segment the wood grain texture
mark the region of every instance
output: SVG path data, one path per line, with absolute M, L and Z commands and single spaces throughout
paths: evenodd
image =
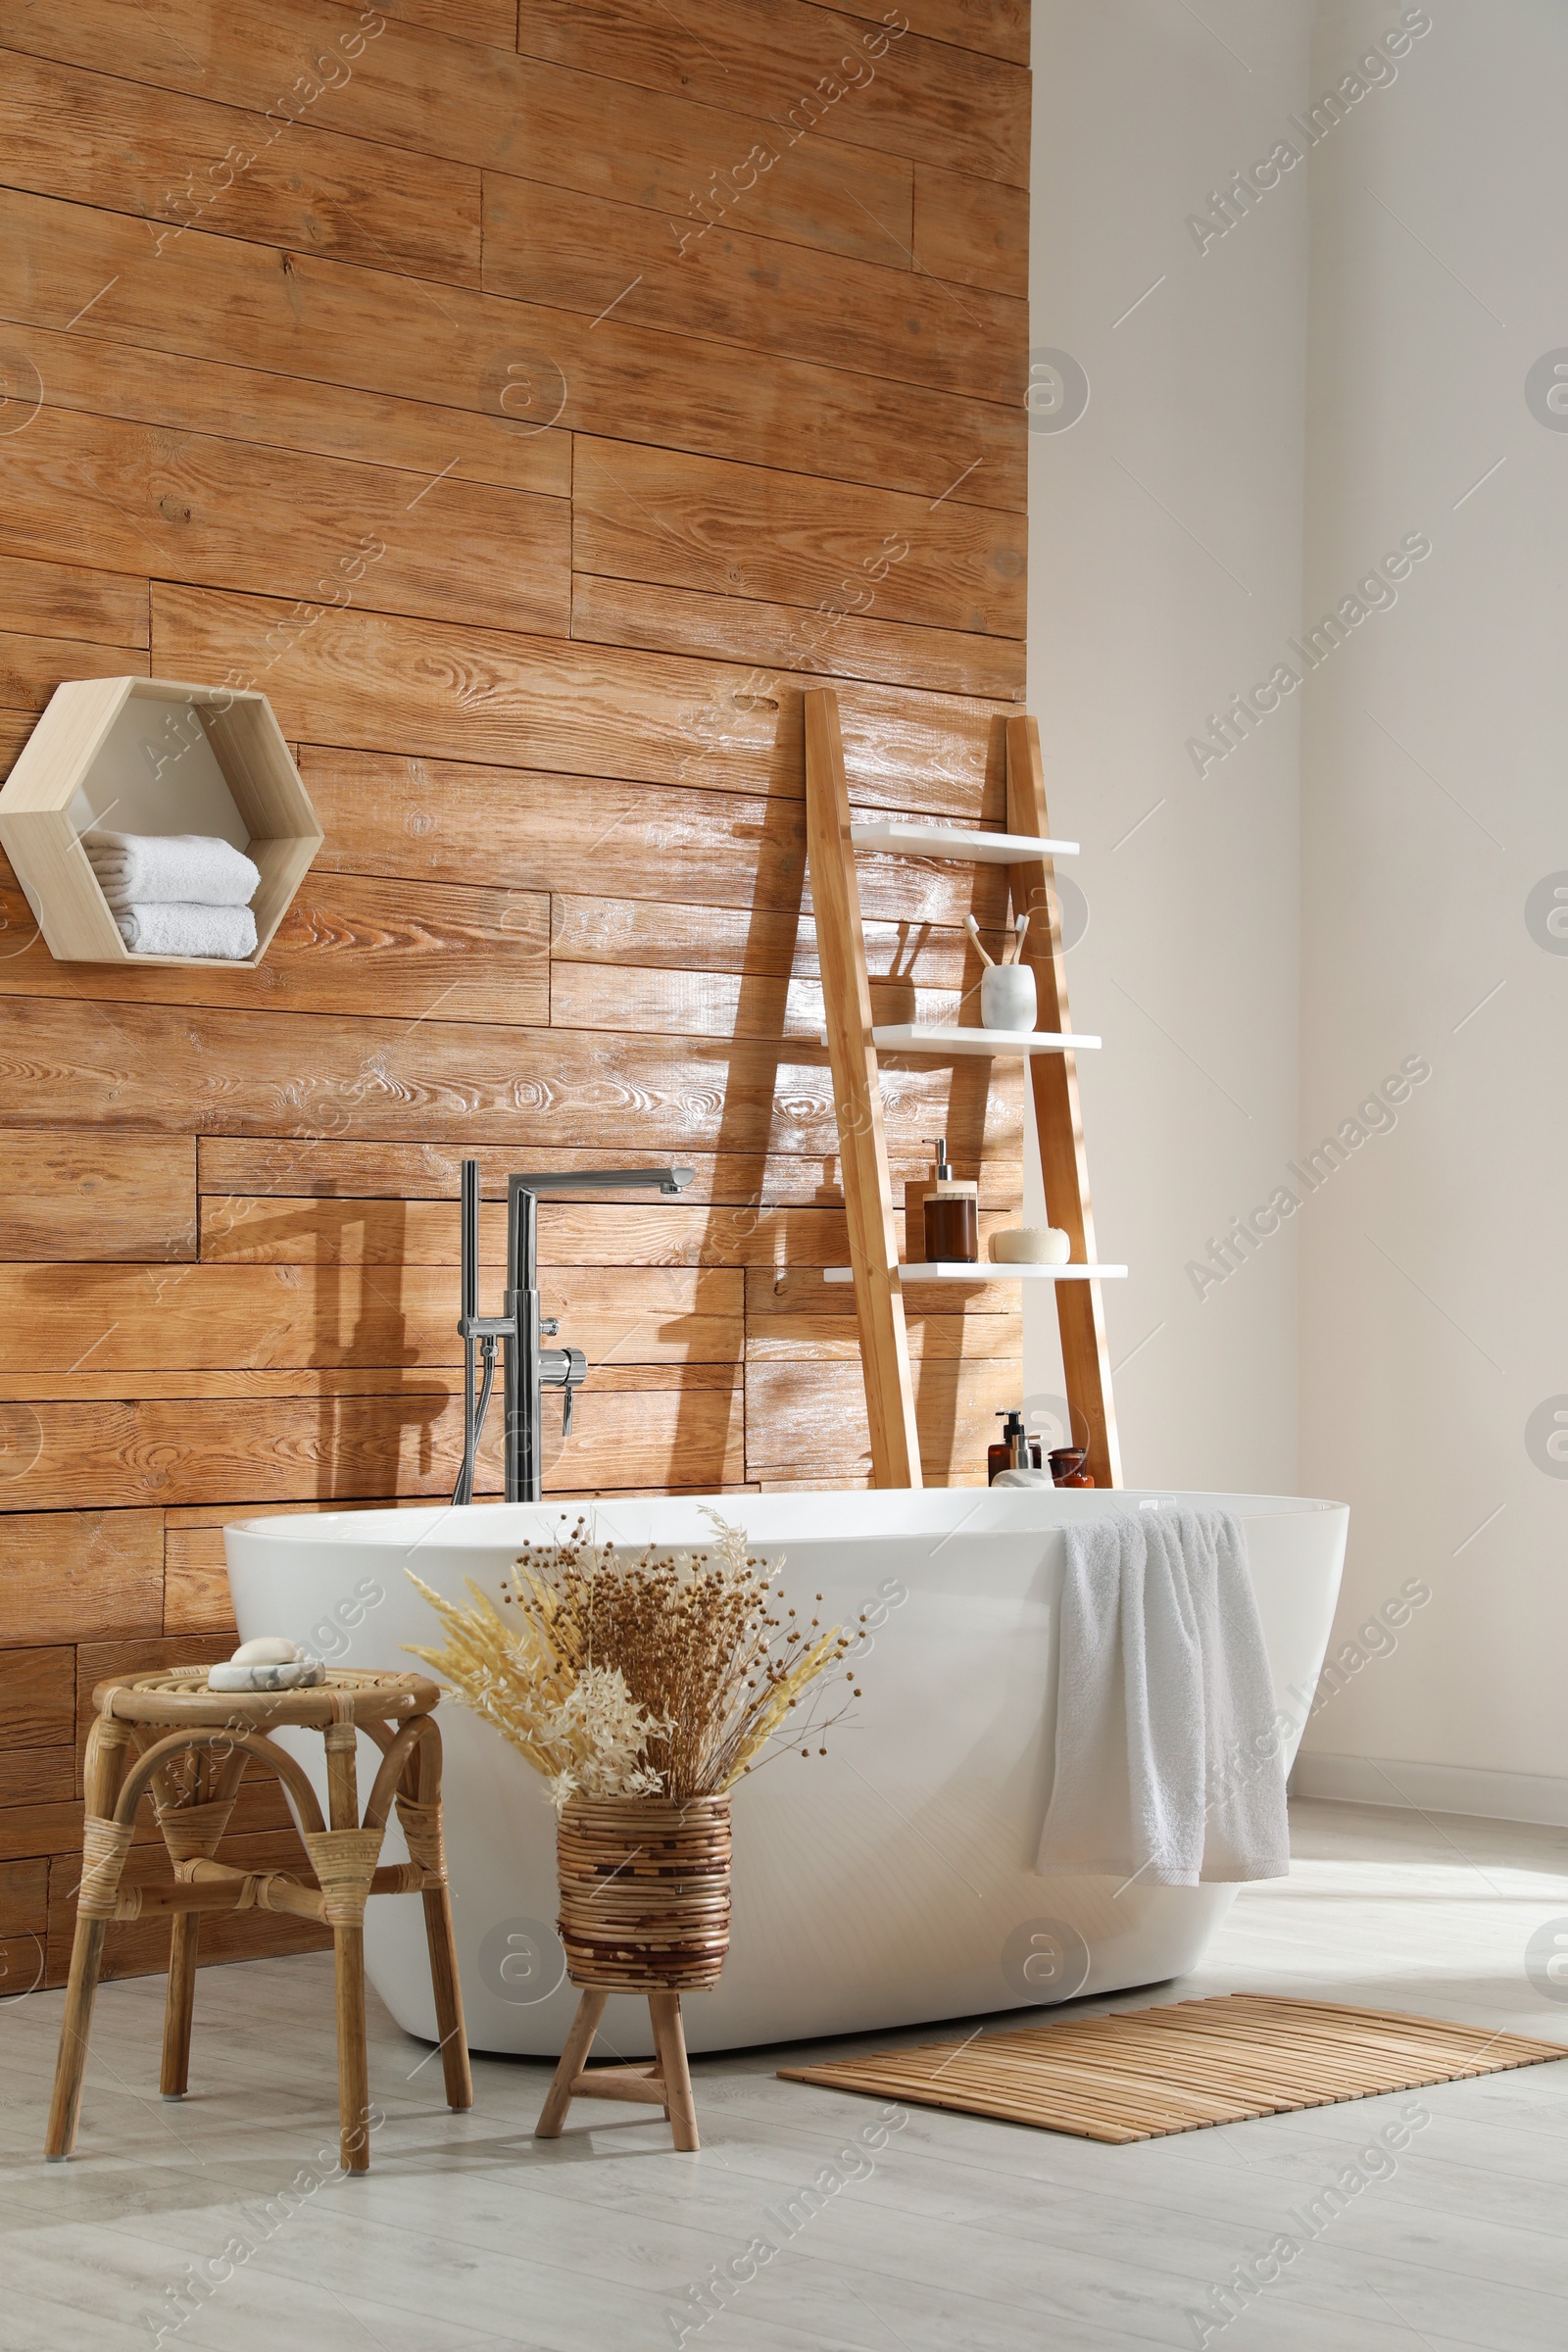
M 267 133 L 292 113 L 295 122 L 279 135 L 284 160 L 312 154 L 311 138 L 419 175 L 439 157 L 686 215 L 694 191 L 732 172 L 772 129 L 765 117 L 625 86 L 607 94 L 600 58 L 578 73 L 515 55 L 513 0 L 423 0 L 384 13 L 401 21 L 392 33 L 361 40 L 350 73 L 308 108 L 275 109 Z M 0 0 L 0 38 L 21 50 L 130 74 L 144 89 L 182 90 L 192 95 L 249 111 L 267 103 L 267 71 L 290 89 L 303 56 L 336 45 L 322 35 L 347 20 L 309 1 L 162 0 L 139 21 L 110 0 Z M 860 150 L 820 151 L 808 141 L 790 154 L 790 168 L 760 179 L 753 204 L 765 231 L 833 251 L 888 253 L 891 236 L 908 238 L 912 170 L 906 160 Z M 452 37 L 477 38 L 463 13 L 478 7 L 510 20 L 482 56 L 452 47 Z M 223 233 L 268 235 L 261 221 L 221 220 Z M 439 224 L 425 220 L 417 227 L 430 240 Z
M 186 435 L 46 406 L 24 434 L 0 441 L 0 542 L 15 555 L 63 561 L 87 538 L 100 562 L 119 570 L 152 568 L 159 577 L 248 590 L 329 610 L 335 604 L 565 634 L 569 608 L 569 518 L 564 501 L 446 479 L 419 498 L 401 473 L 332 459 L 250 448 L 234 439 Z M 266 664 L 288 636 L 273 636 L 258 657 Z M 270 616 L 281 623 L 287 603 Z
M 9 1936 L 43 1932 L 47 1922 L 47 1864 L 36 1861 L 11 1862 L 0 1868 L 0 1933 Z
M 782 955 L 776 944 L 800 909 L 810 910 L 804 802 L 723 789 L 718 752 L 693 752 L 692 764 L 711 760 L 714 787 L 654 786 L 573 774 L 555 775 L 455 761 L 345 752 L 304 745 L 301 770 L 327 834 L 316 867 L 552 893 L 601 898 L 619 895 L 649 907 L 646 940 L 661 908 L 676 906 L 753 915 L 761 954 Z M 891 974 L 938 925 L 959 932 L 969 910 L 987 931 L 1005 928 L 1006 893 L 1003 869 L 990 865 L 973 870 L 946 860 L 869 856 L 859 858 L 862 905 Z M 990 808 L 993 788 L 988 765 L 975 780 L 984 808 Z M 887 813 L 851 791 L 858 813 Z M 733 968 L 733 946 L 714 968 Z M 978 739 L 971 754 L 978 766 L 985 753 Z M 646 947 L 637 961 L 661 960 Z
M 804 0 L 689 0 L 678 18 L 641 9 L 635 0 L 520 0 L 517 38 L 521 51 L 574 66 L 609 60 L 616 77 L 657 89 L 678 89 L 707 103 L 750 106 L 784 117 L 785 129 L 911 156 L 937 152 L 954 167 L 1026 187 L 1029 121 L 1027 72 L 1010 63 L 909 32 L 898 37 Z
M 237 1633 L 226 1568 L 221 1529 L 170 1530 L 166 1535 L 164 1631 L 171 1636 Z
M 215 1136 L 198 1140 L 199 1184 L 204 1195 L 295 1194 L 304 1199 L 458 1200 L 462 1151 L 454 1147 L 277 1139 L 257 1141 Z M 709 1200 L 757 1207 L 763 1201 L 839 1206 L 843 1204 L 833 1158 L 691 1153 L 694 1182 L 682 1199 L 686 1204 Z M 980 1177 L 982 1207 L 1013 1206 L 1022 1181 L 1018 1161 L 993 1155 L 982 1164 L 956 1156 L 959 1174 Z M 533 1165 L 573 1172 L 609 1165 L 655 1164 L 651 1156 L 619 1152 L 611 1164 L 598 1152 L 566 1147 L 540 1147 Z M 507 1174 L 516 1155 L 501 1147 L 476 1148 L 484 1199 L 506 1200 Z M 926 1171 L 928 1160 L 917 1140 L 889 1148 L 895 1182 Z
M 114 340 L 398 396 L 414 381 L 425 401 L 517 418 L 519 385 L 538 375 L 553 389 L 533 421 L 685 448 L 941 496 L 973 459 L 978 468 L 951 495 L 965 502 L 1023 510 L 1027 424 L 1020 402 L 1007 408 L 801 361 L 770 357 L 764 370 L 732 368 L 722 404 L 708 398 L 715 358 L 710 341 L 532 306 L 449 285 L 420 302 L 397 275 L 193 230 L 156 256 L 144 226 L 114 214 L 14 191 L 1 204 L 0 309 L 19 325 L 62 329 L 74 315 L 55 288 L 81 286 L 80 307 L 93 303 L 75 331 L 86 340 Z
M 0 1757 L 0 1807 L 45 1805 L 71 1800 L 75 1787 L 75 1750 L 74 1740 L 58 1746 L 8 1748 Z M 0 1908 L 4 1898 L 4 1874 L 0 1871 Z
M 540 1199 L 538 1248 L 541 1272 L 580 1312 L 583 1289 L 563 1283 L 565 1268 L 593 1267 L 618 1309 L 718 1310 L 721 1297 L 738 1310 L 739 1299 L 662 1270 L 674 1267 L 814 1267 L 842 1263 L 849 1237 L 841 1205 L 709 1207 L 658 1203 L 606 1205 L 546 1198 Z M 459 1214 L 456 1202 L 371 1200 L 325 1204 L 304 1200 L 208 1197 L 203 1200 L 203 1260 L 235 1264 L 407 1268 L 453 1267 L 460 1263 Z M 500 1270 L 507 1263 L 505 1203 L 482 1203 L 479 1225 L 479 1265 Z M 189 1280 L 154 1278 L 152 1286 L 173 1299 L 189 1292 Z M 655 1282 L 612 1276 L 614 1267 L 661 1270 Z M 982 1239 L 1005 1220 L 990 1210 L 982 1212 Z M 98 1269 L 108 1283 L 128 1279 L 118 1270 Z M 902 1243 L 903 1217 L 895 1211 L 895 1228 Z M 145 1277 L 129 1276 L 149 1295 Z
M 522 133 L 500 169 L 484 175 L 503 200 L 509 194 L 500 172 L 581 195 L 643 208 L 672 225 L 660 231 L 671 253 L 678 233 L 695 234 L 728 208 L 741 203 L 751 234 L 906 270 L 912 228 L 912 167 L 905 158 L 804 142 L 790 151 L 784 170 L 764 163 L 781 143 L 769 120 L 621 86 L 607 94 L 602 74 L 569 73 L 531 59 L 523 71 Z M 617 131 L 612 144 L 604 138 L 608 97 Z
M 479 282 L 480 175 L 451 162 L 405 154 L 340 135 L 320 120 L 331 110 L 318 105 L 305 120 L 268 119 L 266 101 L 244 110 L 140 86 L 133 111 L 126 111 L 123 84 L 107 72 L 87 72 L 0 49 L 0 132 L 9 185 L 137 214 L 159 225 L 166 240 L 202 228 L 470 285 Z
M 1021 699 L 1025 687 L 1022 642 L 859 617 L 844 610 L 832 592 L 820 607 L 798 607 L 577 574 L 573 578 L 572 634 L 577 640 L 685 655 L 743 658 L 761 667 L 898 684 L 916 684 L 956 695 Z
M 615 897 L 552 894 L 550 951 L 553 986 L 558 989 L 570 966 L 612 966 L 626 971 L 807 981 L 820 978 L 813 918 L 766 906 L 760 891 L 750 909 Z M 978 986 L 983 966 L 965 931 L 908 919 L 864 922 L 870 979 L 885 991 L 904 989 L 910 1004 L 917 990 L 966 999 Z M 911 899 L 907 860 L 901 892 L 890 859 L 859 858 L 864 897 Z M 1007 935 L 1004 925 L 981 925 L 989 952 L 1000 956 Z
M 859 1366 L 859 1339 L 854 1320 L 810 1311 L 795 1314 L 758 1315 L 751 1324 L 746 1345 L 747 1364 L 789 1362 L 808 1364 L 835 1361 Z M 911 1364 L 923 1357 L 1002 1359 L 1015 1366 L 1022 1354 L 1022 1317 L 998 1314 L 966 1316 L 923 1314 L 913 1306 L 911 1293 L 906 1298 L 906 1339 Z
M 445 37 L 466 39 L 496 47 L 511 47 L 515 29 L 514 0 L 388 0 L 384 15 L 442 33 Z
M 70 1882 L 73 1892 L 79 1878 L 81 1834 L 83 1808 L 79 1797 L 0 1807 L 0 1863 L 62 1854 L 73 1855 L 75 1873 Z
M 8 1507 L 0 1517 L 0 1643 L 67 1642 L 103 1637 L 112 1630 L 133 1633 L 157 1631 L 161 1620 L 163 1523 L 160 1510 L 134 1507 L 107 1511 L 71 1507 L 33 1513 L 8 1495 Z
M 907 18 L 911 31 L 925 38 L 974 50 L 1026 67 L 1029 63 L 1029 0 L 912 0 L 900 13 Z M 813 5 L 832 5 L 838 17 L 885 23 L 888 13 L 876 0 L 813 0 Z
M 872 1460 L 860 1363 L 852 1360 L 828 1361 L 815 1357 L 803 1361 L 764 1360 L 748 1364 L 746 1379 L 747 1470 L 752 1477 L 810 1477 L 837 1483 L 871 1472 Z M 1019 1400 L 1022 1366 L 1006 1359 L 956 1360 L 925 1354 L 911 1365 L 917 1434 L 925 1485 L 985 1481 L 986 1447 L 995 1440 L 997 1411 Z
M 549 902 L 544 894 L 436 887 L 313 871 L 292 903 L 259 968 L 125 967 L 116 973 L 116 992 L 124 1002 L 252 1007 L 259 1010 L 397 1015 L 419 1021 L 438 1007 L 451 1019 L 549 1023 Z M 59 996 L 62 976 L 4 859 L 0 862 L 0 994 Z M 7 939 L 22 943 L 10 956 L 3 952 Z M 42 1255 L 42 1250 L 12 1250 L 15 1255 Z
M 923 161 L 916 165 L 913 249 L 916 268 L 936 278 L 986 287 L 1020 299 L 1027 296 L 1028 191 L 989 179 L 978 179 Z
M 488 413 L 301 379 L 86 335 L 30 323 L 8 343 L 38 369 L 50 408 L 124 419 L 173 433 L 234 439 L 250 446 L 378 466 L 417 477 L 406 485 L 406 500 L 447 468 L 453 481 L 473 480 L 548 497 L 567 497 L 570 489 L 570 434 L 560 428 L 535 431 L 492 404 Z M 143 619 L 146 582 L 140 583 Z
M 483 288 L 554 310 L 577 310 L 599 319 L 612 304 L 621 326 L 714 340 L 779 358 L 788 357 L 1001 405 L 1021 402 L 1027 379 L 1011 298 L 978 286 L 959 290 L 908 269 L 908 247 L 892 235 L 873 261 L 859 261 L 747 232 L 741 204 L 712 225 L 499 174 L 485 174 Z
M 6 630 L 57 639 L 79 639 L 105 646 L 147 648 L 150 638 L 148 582 L 76 565 L 0 557 L 0 623 Z
M 149 658 L 144 647 L 122 647 L 66 638 L 0 632 L 0 702 L 10 709 L 40 714 L 63 678 L 90 679 L 149 674 Z M 3 465 L 0 461 L 0 482 L 4 479 Z
M 335 1500 L 396 1493 L 448 1497 L 457 1476 L 462 1438 L 462 1400 L 410 1391 L 406 1396 L 235 1403 L 202 1400 L 37 1405 L 45 1445 L 31 1468 L 11 1483 L 19 1509 L 120 1508 L 157 1502 Z M 548 1493 L 661 1486 L 674 1457 L 700 1492 L 744 1477 L 743 1401 L 728 1367 L 649 1367 L 646 1375 L 681 1385 L 653 1388 L 610 1386 L 615 1375 L 601 1368 L 578 1395 L 572 1436 L 564 1441 L 547 1405 L 544 1483 Z M 479 1463 L 478 1492 L 500 1494 L 499 1429 L 488 1431 Z M 724 1387 L 706 1386 L 705 1373 L 721 1376 Z
M 8 775 L 18 755 L 32 731 L 36 714 L 30 711 L 0 708 L 0 777 Z
M 272 600 L 154 582 L 153 653 L 160 674 L 214 676 L 234 688 L 250 682 L 265 689 L 289 739 L 613 777 L 632 767 L 639 779 L 800 798 L 803 750 L 801 682 L 729 664 L 564 644 L 558 639 L 343 609 L 313 608 L 318 617 L 305 633 L 279 634 L 287 607 Z M 862 683 L 844 686 L 842 701 L 845 745 L 859 804 L 978 820 L 1000 811 L 1000 712 L 984 703 Z
M 761 978 L 621 968 L 611 981 L 601 968 L 563 961 L 552 972 L 552 1021 L 569 1028 L 612 1027 L 616 1030 L 759 1038 L 820 1038 L 826 1024 L 820 981 L 768 981 Z M 924 989 L 902 981 L 872 984 L 872 1012 L 877 1021 L 953 1021 L 958 1017 L 959 1000 L 956 992 Z
M 74 331 L 88 341 L 121 341 L 397 396 L 416 382 L 422 401 L 519 419 L 519 385 L 539 375 L 550 391 L 531 422 L 797 467 L 841 481 L 850 456 L 859 479 L 939 499 L 973 453 L 981 465 L 952 495 L 972 504 L 1023 510 L 1027 422 L 1019 401 L 1005 407 L 794 359 L 770 358 L 761 373 L 730 366 L 718 390 L 710 341 L 636 327 L 449 286 L 428 302 L 393 273 L 191 230 L 156 258 L 142 223 L 53 199 L 12 192 L 1 205 L 0 302 L 19 323 L 63 328 L 72 312 L 45 291 L 67 275 L 94 305 Z
M 0 875 L 0 1645 L 26 1739 L 0 1766 L 0 1983 L 65 1973 L 82 1812 L 72 1728 L 98 1674 L 231 1646 L 222 1523 L 258 1511 L 409 1507 L 451 1492 L 460 1425 L 455 1208 L 462 1156 L 481 1159 L 483 1298 L 497 1299 L 508 1171 L 686 1161 L 695 1183 L 680 1202 L 545 1202 L 543 1302 L 591 1362 L 569 1446 L 549 1403 L 546 1491 L 561 1498 L 865 1483 L 854 1298 L 819 1279 L 849 1249 L 805 825 L 804 694 L 836 685 L 851 808 L 998 827 L 1005 820 L 1004 724 L 1022 693 L 1027 13 L 1021 0 L 681 0 L 674 12 L 630 0 L 0 0 L 0 389 L 37 409 L 0 439 L 0 775 L 64 678 L 253 676 L 273 702 L 326 830 L 319 859 L 256 971 L 55 964 L 9 871 Z M 979 978 L 963 916 L 997 939 L 1008 911 L 1004 870 L 871 856 L 856 861 L 875 1007 L 888 1018 L 959 1008 Z M 1016 1395 L 1017 1295 L 978 1285 L 914 1303 L 906 1325 L 928 1478 L 978 1481 L 992 1389 Z M 990 1221 L 1017 1213 L 1023 1076 L 882 1058 L 882 1113 L 897 1202 L 944 1130 Z M 204 1928 L 203 1960 L 318 1942 L 310 1923 L 246 1915 Z M 299 1861 L 276 1791 L 258 1783 L 236 1811 L 235 1858 Z M 127 1922 L 110 1931 L 110 1974 L 164 1964 L 168 1928 Z M 479 1467 L 482 1501 L 500 1494 L 496 1429 Z M 164 1868 L 144 1810 L 132 1870 Z
M 56 1128 L 46 1132 L 0 1128 L 0 1259 L 180 1260 L 196 1256 L 196 1166 L 194 1139 Z
M 263 1029 L 245 1012 L 122 1004 L 111 1013 L 87 1000 L 0 998 L 0 1080 L 12 1120 L 48 1126 L 68 1095 L 75 1117 L 127 1126 L 274 1135 L 280 1127 L 300 1135 L 512 1144 L 514 1151 L 571 1137 L 575 1147 L 625 1152 L 631 1134 L 644 1153 L 685 1148 L 837 1155 L 838 1143 L 824 1055 L 807 1043 L 662 1039 L 556 1029 L 533 1032 L 526 1075 L 494 1026 L 426 1019 L 414 1034 L 407 1023 L 277 1013 Z M 987 1098 L 982 1064 L 957 1068 L 889 1059 L 884 1068 L 884 1119 L 905 1147 L 940 1130 L 966 1155 L 988 1146 L 1017 1156 L 1021 1100 L 999 1087 Z
M 1023 518 L 948 502 L 933 512 L 927 501 L 854 486 L 808 482 L 790 473 L 578 437 L 574 455 L 571 562 L 578 572 L 719 594 L 730 603 L 758 600 L 819 610 L 826 633 L 802 632 L 802 647 L 814 655 L 836 637 L 834 615 L 868 616 L 1023 639 L 1026 553 Z
M 15 1747 L 52 1747 L 71 1738 L 74 1720 L 74 1649 L 69 1646 L 49 1647 L 36 1646 L 9 1650 L 0 1660 L 0 1738 Z
M 405 1377 L 415 1367 L 461 1367 L 453 1295 L 455 1221 L 429 1203 L 410 1203 L 408 1216 L 426 1209 L 437 1232 L 424 1249 L 445 1250 L 444 1261 L 418 1266 L 394 1255 L 403 1203 L 368 1203 L 343 1232 L 344 1258 L 334 1261 L 321 1203 L 251 1204 L 259 1214 L 233 1238 L 264 1261 L 201 1265 L 165 1278 L 119 1267 L 0 1266 L 0 1395 L 32 1400 L 233 1397 L 236 1407 L 273 1396 L 328 1398 L 420 1389 L 422 1403 L 438 1409 L 456 1385 L 450 1378 L 416 1384 Z M 614 1251 L 678 1250 L 680 1241 L 608 1240 L 605 1258 L 575 1258 L 592 1276 L 551 1271 L 543 1284 L 546 1313 L 563 1315 L 594 1363 L 725 1363 L 739 1359 L 742 1341 L 740 1276 L 715 1270 L 745 1263 L 742 1241 L 686 1244 L 681 1258 L 614 1265 Z M 776 1211 L 776 1215 L 832 1221 L 837 1211 Z M 499 1299 L 502 1251 L 488 1282 Z M 703 1276 L 677 1269 L 700 1264 L 716 1269 Z M 558 1248 L 584 1250 L 583 1234 Z M 357 1254 L 352 1240 L 385 1256 Z M 25 1406 L 16 1405 L 12 1415 L 26 1426 Z

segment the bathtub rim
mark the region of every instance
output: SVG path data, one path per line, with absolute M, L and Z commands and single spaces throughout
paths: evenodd
M 541 1504 L 486 1502 L 459 1506 L 435 1501 L 407 1507 L 298 1509 L 250 1515 L 223 1523 L 223 1535 L 283 1544 L 317 1542 L 336 1544 L 357 1541 L 373 1548 L 408 1549 L 417 1546 L 486 1550 L 514 1548 L 520 1537 L 495 1524 L 504 1517 L 514 1527 L 538 1537 L 538 1516 L 678 1505 L 691 1513 L 707 1507 L 747 1524 L 747 1504 L 764 1505 L 754 1517 L 772 1518 L 780 1505 L 853 1507 L 856 1519 L 866 1505 L 951 1499 L 959 1520 L 951 1530 L 943 1527 L 941 1514 L 921 1527 L 874 1523 L 871 1509 L 863 1510 L 867 1525 L 803 1526 L 758 1534 L 759 1542 L 895 1540 L 920 1534 L 1018 1535 L 1062 1528 L 1101 1515 L 1100 1504 L 1125 1508 L 1160 1503 L 1233 1511 L 1244 1523 L 1349 1511 L 1344 1500 L 1289 1494 L 1240 1494 L 1212 1489 L 1122 1488 L 1076 1492 L 1062 1489 L 807 1490 L 766 1495 L 674 1493 L 547 1498 Z M 997 1507 L 976 1525 L 971 1513 L 978 1497 Z M 679 1543 L 682 1539 L 656 1537 L 618 1540 Z

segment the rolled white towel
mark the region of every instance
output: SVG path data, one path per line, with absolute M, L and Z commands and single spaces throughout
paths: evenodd
M 145 836 L 94 828 L 81 835 L 82 846 L 110 906 L 117 913 L 158 903 L 225 907 L 247 906 L 260 884 L 259 868 L 246 855 L 221 838 L 193 835 Z
M 117 924 L 132 955 L 176 956 L 241 961 L 255 953 L 259 939 L 254 915 L 248 906 L 158 903 L 129 906 L 116 914 Z

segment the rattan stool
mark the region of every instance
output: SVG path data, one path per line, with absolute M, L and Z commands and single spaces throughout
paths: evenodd
M 421 1892 L 448 2105 L 468 2109 L 472 2095 L 442 1838 L 440 1736 L 433 1719 L 439 1687 L 416 1673 L 334 1670 L 320 1687 L 274 1693 L 209 1692 L 205 1666 L 106 1681 L 93 1691 L 95 1714 L 86 1745 L 82 1877 L 45 2152 L 55 2162 L 69 2157 L 75 2143 L 94 1997 L 110 1920 L 172 1914 L 161 2084 L 165 2097 L 181 2097 L 187 2088 L 193 1994 L 201 1913 L 257 1908 L 322 1921 L 333 1931 L 342 2166 L 350 2174 L 368 2170 L 368 2098 L 363 1949 L 364 1907 L 369 1894 Z M 318 1886 L 309 1887 L 282 1872 L 243 1872 L 214 1860 L 249 1759 L 275 1772 L 293 1799 Z M 119 1889 L 138 1801 L 149 1789 L 175 1874 L 172 1886 Z M 266 1735 L 282 1726 L 319 1729 L 325 1743 L 330 1824 L 301 1765 Z M 361 1821 L 357 1786 L 357 1729 L 378 1744 L 383 1756 Z M 411 1860 L 378 1868 L 378 1857 L 394 1799 Z

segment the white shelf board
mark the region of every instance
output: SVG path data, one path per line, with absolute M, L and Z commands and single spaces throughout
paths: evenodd
M 851 822 L 851 840 L 856 849 L 985 862 L 1013 863 L 1080 854 L 1078 842 L 1027 836 L 1013 836 L 974 830 L 885 821 Z
M 1039 1031 L 1015 1031 L 932 1024 L 876 1025 L 871 1032 L 874 1046 L 881 1051 L 951 1055 L 1027 1055 L 1040 1053 L 1096 1050 L 1102 1044 L 1100 1036 Z M 819 1032 L 817 1043 L 827 1046 L 826 1032 Z
M 903 1282 L 961 1282 L 1017 1280 L 1094 1280 L 1126 1278 L 1128 1271 L 1127 1265 L 1071 1263 L 1057 1264 L 939 1261 L 900 1265 L 898 1270 Z M 844 1284 L 854 1282 L 854 1269 L 849 1267 L 825 1268 L 823 1278 L 828 1283 Z

